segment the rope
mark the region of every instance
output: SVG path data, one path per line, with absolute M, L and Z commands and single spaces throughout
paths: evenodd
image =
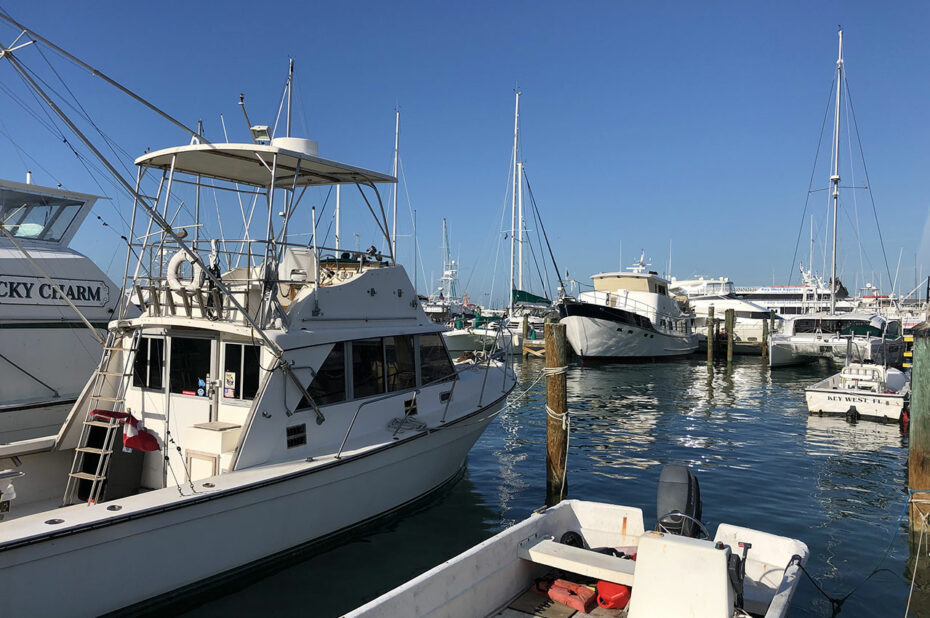
M 912 579 L 910 585 L 909 593 L 904 616 L 908 615 L 916 578 L 917 571 L 923 539 L 927 528 L 928 518 L 926 514 L 921 513 L 924 525 L 921 528 L 921 532 L 915 556 L 915 561 L 913 567 Z
M 553 376 L 562 375 L 567 372 L 567 366 L 562 366 L 560 367 L 545 367 L 541 370 L 543 375 L 547 376 Z

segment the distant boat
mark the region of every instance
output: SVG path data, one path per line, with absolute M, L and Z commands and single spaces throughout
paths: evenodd
M 0 238 L 0 442 L 7 457 L 50 447 L 71 407 L 99 362 L 103 337 L 120 299 L 119 288 L 88 258 L 68 246 L 99 197 L 92 195 L 9 181 L 0 181 L 0 222 L 4 226 Z
M 910 383 L 909 376 L 900 370 L 872 363 L 849 362 L 840 372 L 805 389 L 805 393 L 808 409 L 811 414 L 844 415 L 848 420 L 857 420 L 863 418 L 882 420 L 901 421 L 909 403 L 910 393 Z
M 591 361 L 667 359 L 686 356 L 697 350 L 698 342 L 692 326 L 694 315 L 682 310 L 681 306 L 669 294 L 669 282 L 648 269 L 642 254 L 633 267 L 623 272 L 600 273 L 592 276 L 596 290 L 579 294 L 577 301 L 565 300 L 558 305 L 562 321 L 566 326 L 566 336 L 575 353 L 584 361 Z
M 769 363 L 771 367 L 802 363 L 821 357 L 835 361 L 844 360 L 847 355 L 847 339 L 853 338 L 853 358 L 862 362 L 897 365 L 903 364 L 904 342 L 899 321 L 886 319 L 874 313 L 845 313 L 837 311 L 837 299 L 841 286 L 836 276 L 837 227 L 840 181 L 839 173 L 841 92 L 844 81 L 843 30 L 838 30 L 839 48 L 835 81 L 836 91 L 832 149 L 832 170 L 830 176 L 833 226 L 829 306 L 829 312 L 792 316 L 782 321 L 781 331 L 769 337 Z
M 761 355 L 764 325 L 771 319 L 771 313 L 767 308 L 751 302 L 735 295 L 733 283 L 726 278 L 709 279 L 701 278 L 686 280 L 671 279 L 670 285 L 671 293 L 683 295 L 687 298 L 688 305 L 693 311 L 695 315 L 693 326 L 698 339 L 700 348 L 706 349 L 707 341 L 707 325 L 710 309 L 714 308 L 714 320 L 723 320 L 728 309 L 734 310 L 734 352 L 738 354 L 751 355 Z
M 695 477 L 682 466 L 666 466 L 661 473 L 658 505 L 675 504 L 658 514 L 655 530 L 646 531 L 641 508 L 570 499 L 533 513 L 526 519 L 351 612 L 345 618 L 416 618 L 430 616 L 518 617 L 540 615 L 536 610 L 545 603 L 546 616 L 588 615 L 639 618 L 760 616 L 778 618 L 786 616 L 810 551 L 802 541 L 722 522 L 713 537 L 700 522 L 701 505 Z M 566 594 L 559 589 L 573 590 L 576 594 Z

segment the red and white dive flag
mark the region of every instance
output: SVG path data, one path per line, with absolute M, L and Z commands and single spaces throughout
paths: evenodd
M 144 427 L 142 420 L 138 420 L 130 414 L 127 418 L 123 430 L 123 443 L 125 447 L 142 451 L 155 451 L 160 450 L 160 446 L 155 435 L 147 431 Z
M 124 425 L 123 430 L 123 443 L 125 447 L 142 451 L 154 451 L 161 450 L 155 435 L 145 430 L 142 420 L 137 420 L 131 413 L 105 410 L 99 409 L 94 409 L 89 416 L 92 418 L 101 418 L 114 420 Z

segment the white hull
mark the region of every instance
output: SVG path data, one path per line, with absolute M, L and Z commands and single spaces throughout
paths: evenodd
M 696 351 L 698 345 L 696 335 L 672 335 L 653 330 L 647 330 L 634 325 L 621 324 L 608 320 L 574 316 L 567 316 L 560 321 L 566 325 L 566 336 L 575 353 L 583 359 L 640 359 L 684 356 Z
M 344 455 L 341 461 L 300 462 L 230 473 L 210 479 L 217 487 L 210 489 L 197 482 L 197 494 L 191 496 L 189 486 L 181 486 L 187 497 L 178 499 L 176 486 L 118 500 L 121 510 L 102 516 L 102 520 L 117 519 L 115 524 L 75 529 L 53 540 L 45 538 L 32 543 L 15 535 L 16 520 L 0 527 L 0 577 L 4 591 L 0 601 L 3 616 L 93 616 L 119 609 L 336 533 L 397 508 L 433 490 L 454 475 L 463 464 L 468 451 L 503 404 L 503 398 L 469 418 L 353 458 Z M 89 506 L 79 505 L 39 515 L 71 519 L 95 511 L 106 512 L 107 504 Z M 160 494 L 173 494 L 168 508 L 144 506 L 159 501 Z M 48 593 L 48 581 L 55 581 L 55 594 Z
M 494 349 L 497 340 L 496 331 L 489 332 L 485 329 L 459 329 L 443 332 L 442 335 L 448 350 L 453 356 L 470 351 L 489 351 Z
M 727 584 L 723 555 L 711 542 L 644 531 L 641 509 L 590 502 L 570 500 L 534 515 L 350 613 L 347 618 L 375 617 L 380 618 L 487 616 L 498 615 L 527 616 L 507 606 L 550 569 L 547 562 L 537 563 L 525 548 L 545 538 L 559 539 L 568 529 L 579 532 L 591 547 L 638 547 L 638 561 L 627 565 L 632 574 L 632 594 L 628 608 L 630 617 L 665 618 L 669 616 L 727 616 L 735 614 L 724 589 Z M 796 554 L 804 564 L 809 553 L 803 542 L 746 528 L 720 524 L 715 539 L 737 550 L 737 541 L 753 543 L 746 562 L 745 609 L 768 618 L 785 617 L 801 574 L 798 566 L 786 567 Z M 562 560 L 566 572 L 573 569 Z
M 827 389 L 812 388 L 806 389 L 806 400 L 810 414 L 828 414 L 845 415 L 853 409 L 862 417 L 893 420 L 898 422 L 905 407 L 906 399 L 904 395 L 898 394 L 858 393 L 854 391 Z
M 769 339 L 769 363 L 771 367 L 796 365 L 812 362 L 821 357 L 836 363 L 844 363 L 846 359 L 848 337 L 827 336 L 814 338 L 809 336 L 784 336 L 776 335 Z M 851 359 L 884 364 L 899 365 L 903 360 L 904 343 L 901 339 L 894 341 L 884 341 L 877 337 L 857 337 L 852 340 Z

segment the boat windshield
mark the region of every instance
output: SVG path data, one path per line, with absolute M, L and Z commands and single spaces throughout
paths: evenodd
M 57 242 L 60 241 L 84 205 L 84 201 L 72 198 L 46 196 L 0 187 L 0 221 L 16 238 Z

